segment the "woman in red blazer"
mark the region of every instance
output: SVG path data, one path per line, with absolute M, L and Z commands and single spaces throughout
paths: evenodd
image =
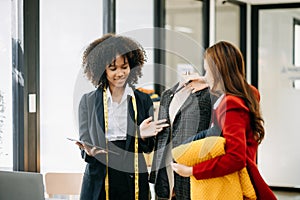
M 245 76 L 244 60 L 242 55 L 238 48 L 227 42 L 221 41 L 206 50 L 204 57 L 204 68 L 206 72 L 204 77 L 193 81 L 189 86 L 195 91 L 207 86 L 209 87 L 211 92 L 219 97 L 214 106 L 211 127 L 209 130 L 199 133 L 194 139 L 198 139 L 212 135 L 222 135 L 226 140 L 225 148 L 226 154 L 198 164 L 192 167 L 174 163 L 172 164 L 173 170 L 181 176 L 188 177 L 192 175 L 197 179 L 205 179 L 218 177 L 227 175 L 240 170 L 246 166 L 258 199 L 268 200 L 277 199 L 261 176 L 256 165 L 256 154 L 258 146 L 264 137 L 264 133 L 263 120 L 260 112 L 259 97 L 259 93 L 257 89 L 247 83 Z

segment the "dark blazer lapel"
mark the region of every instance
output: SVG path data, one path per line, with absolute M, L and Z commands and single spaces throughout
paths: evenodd
M 156 173 L 158 173 L 158 171 L 162 166 L 164 162 L 162 162 L 164 158 L 164 156 L 166 156 L 167 151 L 163 150 L 164 149 L 170 145 L 166 145 L 170 139 L 171 127 L 169 127 L 171 126 L 167 127 L 163 130 L 163 134 L 158 135 L 157 138 L 157 145 L 156 150 L 157 150 L 154 154 L 152 166 L 152 169 L 155 169 Z M 170 120 L 169 111 L 169 107 L 172 100 L 175 92 L 179 84 L 178 82 L 176 85 L 175 85 L 171 88 L 165 91 L 164 92 L 162 98 L 160 102 L 160 108 L 158 118 L 160 119 L 164 119 L 166 118 L 169 122 Z
M 190 94 L 183 104 L 182 105 L 180 109 L 180 110 L 184 110 L 185 109 L 193 102 L 194 94 Z
M 182 116 L 181 115 L 181 114 L 183 110 L 188 108 L 188 106 L 192 104 L 194 96 L 194 94 L 190 94 L 188 98 L 185 101 L 176 114 L 173 122 L 173 128 L 177 127 L 175 128 L 177 128 L 178 125 L 177 120 L 180 120 Z M 175 137 L 175 135 L 172 136 Z
M 166 92 L 163 105 L 165 106 L 165 109 L 169 109 L 170 105 L 171 102 L 174 96 L 174 94 L 179 84 L 179 81 L 178 83 L 168 90 Z M 166 116 L 169 120 L 169 110 L 166 110 L 167 116 Z
M 185 101 L 181 106 L 177 112 L 174 119 L 173 124 L 173 128 L 177 129 L 178 124 L 177 121 L 178 120 L 182 119 L 181 118 L 181 115 L 182 111 L 188 108 L 188 106 L 190 106 L 193 102 L 193 101 L 195 94 L 190 94 Z M 174 133 L 175 132 L 171 133 L 174 134 Z M 175 135 L 172 136 L 175 137 Z
M 128 151 L 130 147 L 130 144 L 135 135 L 135 121 L 133 105 L 132 103 L 131 96 L 128 95 L 127 97 L 128 107 L 127 125 L 127 136 L 125 148 L 126 149 L 124 158 L 125 158 Z
M 166 120 L 170 121 L 169 110 L 170 104 L 174 96 L 174 94 L 179 84 L 178 82 L 177 84 L 173 86 L 173 87 L 169 89 L 164 92 L 163 97 L 161 100 L 160 105 L 159 119 L 168 119 Z M 163 141 L 163 144 L 161 145 L 165 145 L 167 142 L 169 138 L 170 137 L 166 137 Z M 171 127 L 170 126 L 166 128 L 166 131 L 169 132 L 171 131 Z
M 102 130 L 103 131 L 97 132 L 104 135 L 98 135 L 100 143 L 102 143 L 99 145 L 104 145 L 105 147 L 105 128 L 104 111 L 103 93 L 103 90 L 99 88 L 98 88 L 96 92 L 95 105 L 95 114 L 97 118 L 98 124 Z

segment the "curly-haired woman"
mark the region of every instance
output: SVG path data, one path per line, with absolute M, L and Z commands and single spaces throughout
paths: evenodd
M 79 139 L 84 142 L 76 144 L 81 148 L 81 155 L 87 164 L 83 180 L 80 198 L 82 200 L 116 199 L 121 200 L 140 199 L 144 200 L 149 198 L 149 194 L 148 173 L 143 153 L 148 153 L 153 150 L 154 142 L 154 136 L 166 126 L 165 120 L 156 121 L 152 121 L 153 109 L 153 105 L 149 96 L 135 89 L 134 85 L 142 74 L 141 70 L 145 60 L 145 52 L 141 45 L 129 37 L 111 34 L 107 34 L 102 37 L 92 42 L 86 49 L 83 54 L 83 66 L 85 75 L 92 83 L 96 88 L 96 90 L 86 94 L 81 98 L 79 109 Z

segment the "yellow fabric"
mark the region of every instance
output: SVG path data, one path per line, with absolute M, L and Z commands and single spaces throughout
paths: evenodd
M 139 198 L 139 178 L 138 161 L 138 153 L 139 155 L 138 148 L 138 133 L 136 129 L 135 134 L 135 143 L 134 150 L 135 148 L 134 157 L 134 163 L 135 179 L 135 200 L 138 200 Z M 135 97 L 133 97 L 132 100 L 135 117 L 135 123 L 137 123 L 137 106 Z
M 104 111 L 104 115 L 105 129 L 105 135 L 108 131 L 108 107 L 107 98 L 106 89 L 105 87 L 103 94 Z M 106 155 L 106 169 L 105 184 L 106 200 L 109 200 L 109 186 L 108 169 L 108 154 L 107 152 Z M 106 149 L 108 153 L 108 143 L 107 138 L 106 137 Z
M 252 200 L 256 199 L 256 195 L 248 173 L 246 167 L 241 170 L 225 176 L 213 178 L 198 180 L 193 176 L 190 177 L 191 187 L 191 200 L 198 200 L 202 199 L 209 200 L 233 200 L 248 199 Z M 221 137 L 213 136 L 214 137 L 209 137 L 186 144 L 181 145 L 177 147 L 172 149 L 173 159 L 178 163 L 183 164 L 189 166 L 194 166 L 194 165 L 205 161 L 225 154 L 225 138 Z

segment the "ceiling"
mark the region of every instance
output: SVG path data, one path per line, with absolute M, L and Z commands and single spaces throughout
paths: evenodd
M 238 1 L 247 3 L 252 4 L 272 4 L 289 3 L 300 3 L 300 0 L 230 0 L 233 1 Z M 166 3 L 173 4 L 187 4 L 187 2 L 191 4 L 196 2 L 203 1 L 201 0 L 167 0 Z M 218 3 L 223 3 L 227 1 L 228 0 L 214 0 Z
M 300 0 L 241 0 L 239 1 L 245 2 L 251 4 L 273 4 L 288 3 L 300 3 Z
M 203 0 L 167 0 L 166 3 L 166 7 L 170 9 L 170 8 L 175 9 L 180 9 L 182 10 L 184 8 L 193 8 L 198 7 L 202 5 L 201 2 Z M 237 0 L 235 1 L 244 2 L 253 5 L 269 4 L 273 4 L 292 3 L 300 3 L 300 0 Z M 217 6 L 220 5 L 226 6 L 226 4 L 223 4 L 228 0 L 215 0 Z M 230 0 L 232 1 L 234 0 Z

